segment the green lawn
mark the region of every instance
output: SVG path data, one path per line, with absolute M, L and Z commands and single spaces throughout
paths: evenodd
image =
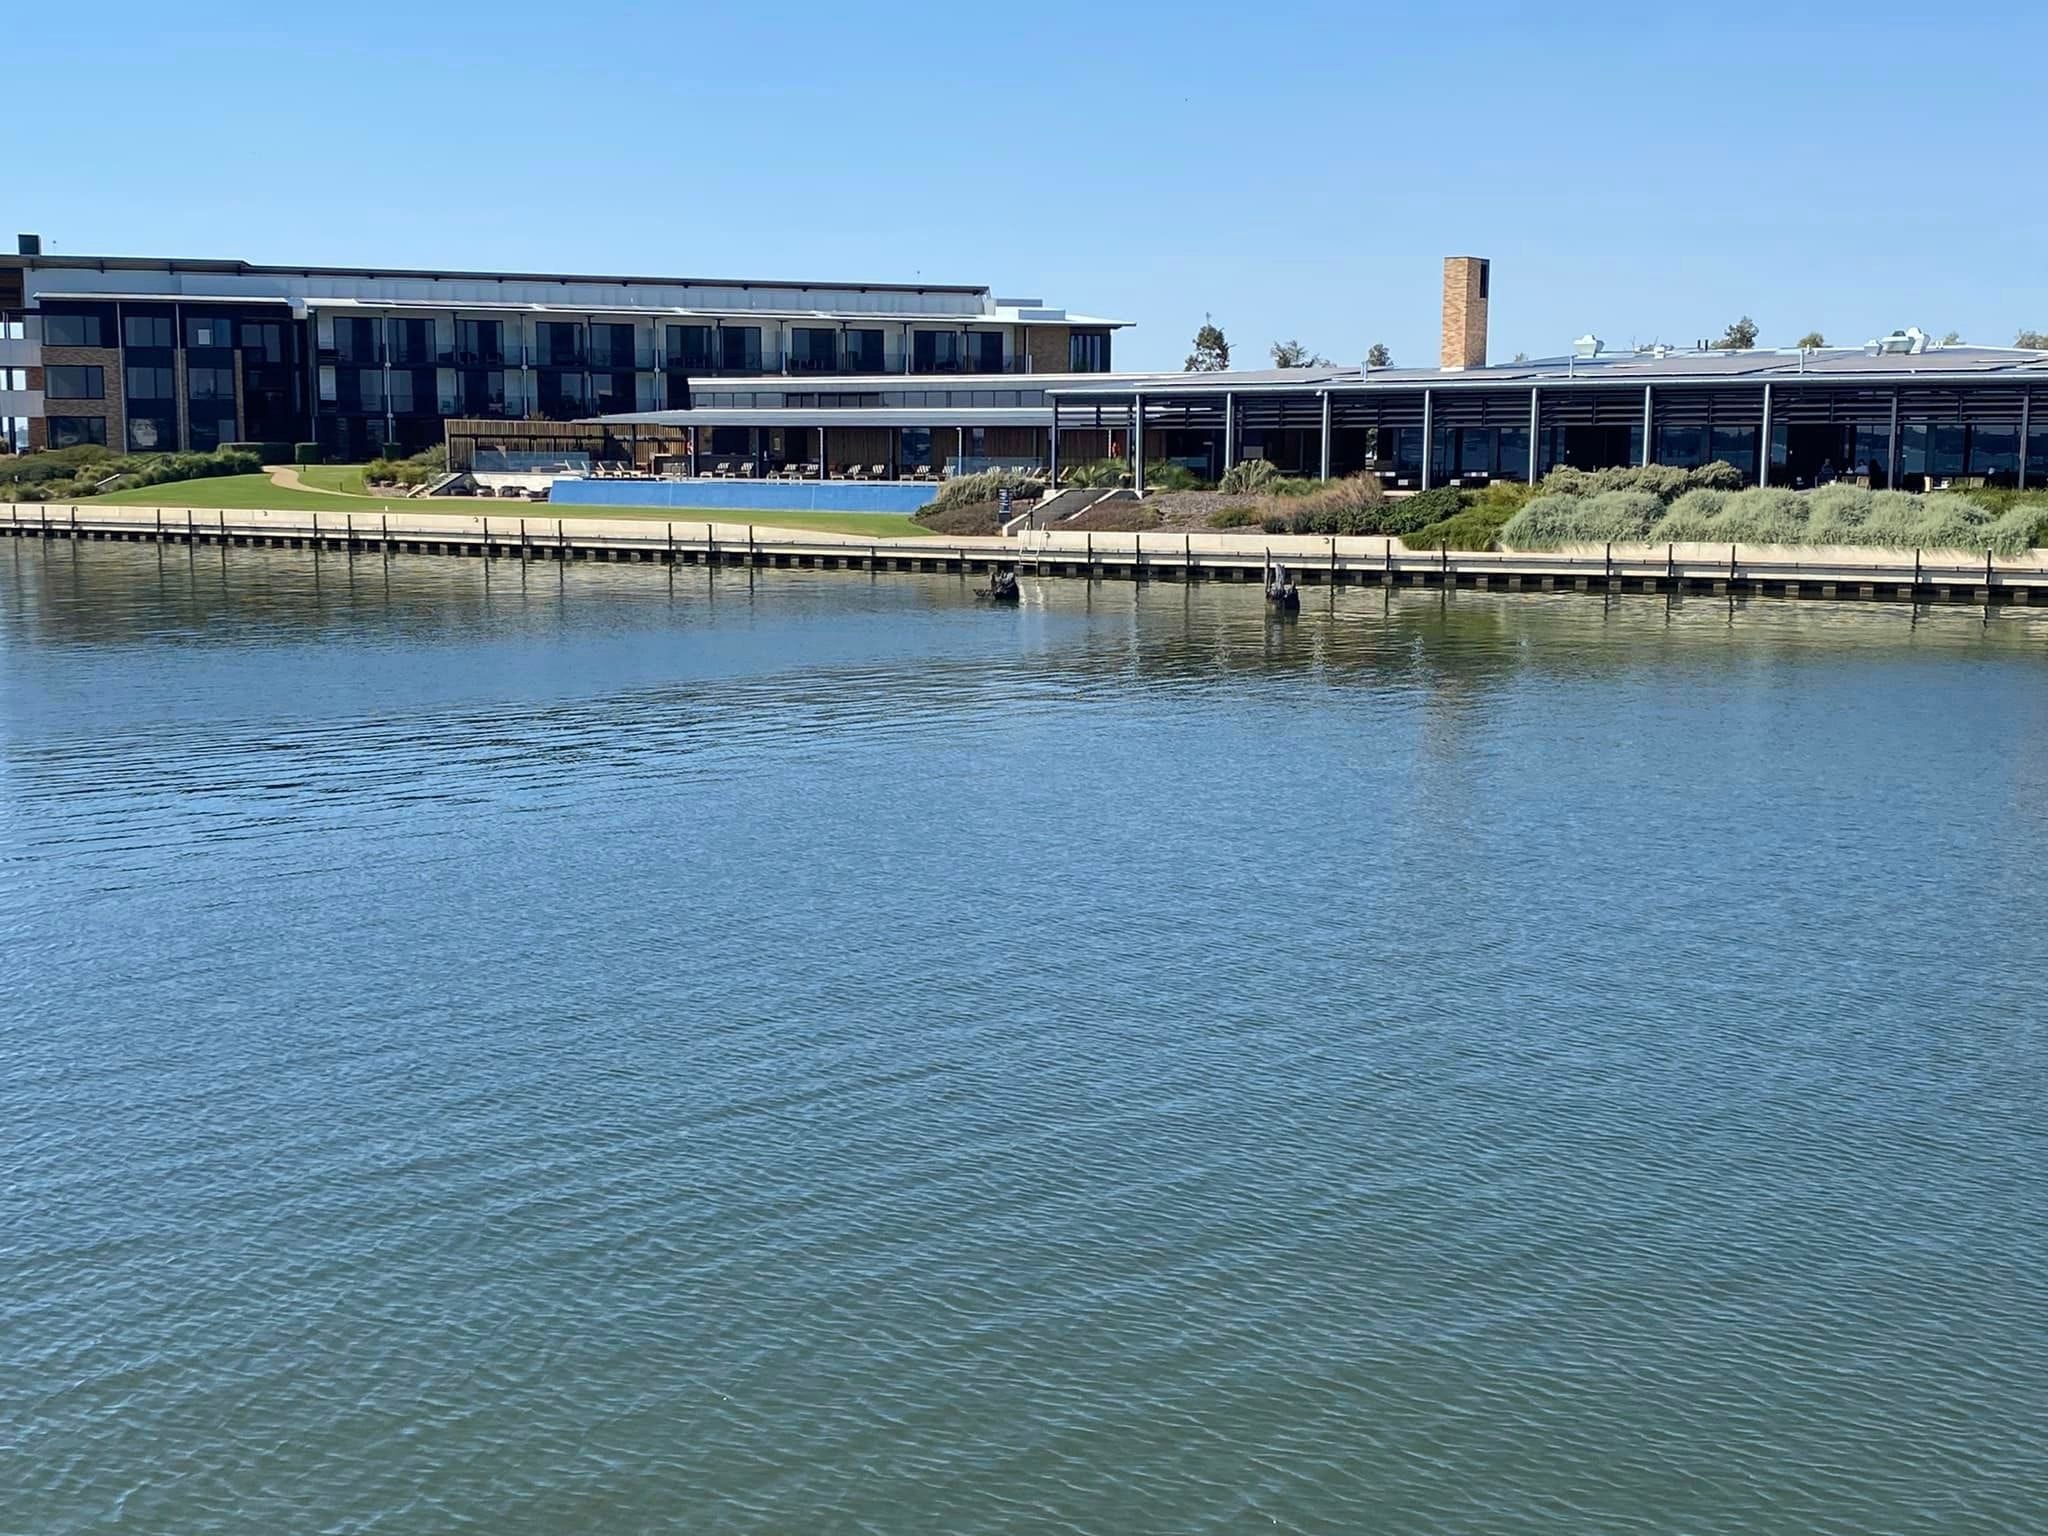
M 363 479 L 363 465 L 305 465 L 297 467 L 300 478 L 307 485 L 329 491 L 336 491 L 359 496 L 367 494 Z
M 262 509 L 334 513 L 390 511 L 427 515 L 488 516 L 512 522 L 523 517 L 533 521 L 586 518 L 646 520 L 679 524 L 710 522 L 835 533 L 855 537 L 885 538 L 927 536 L 932 532 L 903 515 L 793 511 L 745 511 L 732 509 L 566 506 L 477 498 L 438 498 L 431 501 L 291 489 L 273 484 L 265 474 L 206 478 L 117 491 L 90 499 L 87 504 L 230 510 Z M 351 477 L 361 486 L 359 466 L 306 466 L 300 472 L 307 483 L 346 489 Z
M 265 473 L 205 478 L 120 490 L 89 499 L 87 504 L 231 510 L 255 509 L 329 511 L 340 514 L 352 511 L 413 510 L 417 504 L 394 498 L 331 495 L 320 492 L 290 489 L 273 484 Z

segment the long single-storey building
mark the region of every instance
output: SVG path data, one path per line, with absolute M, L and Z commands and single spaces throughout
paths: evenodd
M 1917 331 L 1900 331 L 1861 347 L 1727 351 L 1704 346 L 1611 352 L 1589 335 L 1562 357 L 1490 365 L 1486 357 L 1491 265 L 1476 257 L 1446 260 L 1440 367 L 1436 369 L 1335 366 L 1237 372 L 1050 376 L 1018 381 L 947 381 L 945 387 L 913 388 L 910 380 L 875 378 L 698 389 L 690 409 L 609 416 L 605 425 L 623 434 L 643 427 L 685 433 L 702 474 L 708 465 L 761 476 L 807 467 L 821 475 L 951 473 L 1001 465 L 1058 471 L 1083 459 L 1124 459 L 1141 488 L 1147 464 L 1178 462 L 1213 480 L 1235 462 L 1261 457 L 1288 474 L 1329 477 L 1372 472 L 1398 490 L 1540 478 L 1554 468 L 1729 462 L 1753 484 L 1804 486 L 1837 479 L 1911 489 L 1977 484 L 2048 485 L 2048 352 L 1931 343 Z

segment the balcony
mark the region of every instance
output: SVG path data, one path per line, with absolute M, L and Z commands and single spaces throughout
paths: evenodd
M 608 371 L 652 370 L 656 365 L 654 350 L 650 347 L 636 347 L 629 350 L 595 346 L 587 349 L 588 367 Z
M 380 344 L 368 347 L 318 347 L 316 353 L 317 360 L 320 364 L 358 367 L 383 367 L 386 357 L 386 349 Z

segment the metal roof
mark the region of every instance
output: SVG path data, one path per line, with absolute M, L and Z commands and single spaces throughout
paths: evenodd
M 1838 382 L 1842 384 L 2048 381 L 2048 351 L 1951 345 L 1916 353 L 1874 353 L 1867 348 L 1790 351 L 1627 353 L 1539 359 L 1466 370 L 1339 367 L 1095 376 L 1083 384 L 1056 386 L 1052 392 L 1073 399 L 1150 394 L 1186 394 L 1443 389 L 1502 387 L 1795 382 Z
M 987 407 L 749 408 L 700 408 L 632 413 L 590 419 L 606 427 L 656 426 L 676 428 L 694 426 L 800 427 L 805 428 L 1004 426 L 1050 427 L 1051 405 Z
M 772 279 L 449 270 L 355 266 L 254 264 L 234 259 L 67 255 L 31 256 L 0 255 L 0 267 L 110 271 L 126 270 L 373 279 L 423 279 L 624 285 L 815 289 L 845 289 L 856 291 L 990 295 L 988 284 L 902 283 Z

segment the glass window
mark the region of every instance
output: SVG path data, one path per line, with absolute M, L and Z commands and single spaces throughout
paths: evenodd
M 884 333 L 879 330 L 850 330 L 845 333 L 845 366 L 850 372 L 865 373 L 880 373 L 884 371 Z
M 968 354 L 970 371 L 980 373 L 1002 373 L 1004 366 L 1004 339 L 1001 333 L 978 332 L 968 336 Z
M 1707 462 L 1707 428 L 1698 426 L 1690 427 L 1659 425 L 1656 429 L 1655 459 L 1658 464 L 1679 467 L 1694 467 Z
M 1748 477 L 1754 478 L 1757 472 L 1757 448 L 1760 431 L 1759 427 L 1745 426 L 1723 427 L 1712 427 L 1709 437 L 1709 459 L 1715 461 L 1726 462 Z
M 233 368 L 192 367 L 187 370 L 188 398 L 192 400 L 233 400 L 235 395 Z
M 96 315 L 53 313 L 44 317 L 44 343 L 53 346 L 96 347 L 103 345 L 103 332 L 100 317 Z
M 175 373 L 171 367 L 129 367 L 123 375 L 126 397 L 132 400 L 168 400 L 175 396 Z
M 933 435 L 930 429 L 916 428 L 905 428 L 900 431 L 899 464 L 907 470 L 933 467 L 932 448 Z
M 251 363 L 279 363 L 283 361 L 283 330 L 280 324 L 272 322 L 244 322 L 240 328 L 241 346 L 245 356 Z
M 25 368 L 0 368 L 0 391 L 18 391 L 27 389 Z
M 543 321 L 536 324 L 536 346 L 539 363 L 550 366 L 573 366 L 582 363 L 582 326 L 574 322 Z
M 45 372 L 45 391 L 48 398 L 59 400 L 84 400 L 104 398 L 104 369 L 98 366 L 49 366 Z
M 1528 479 L 1529 435 L 1527 428 L 1503 428 L 1497 429 L 1498 445 L 1498 458 L 1495 472 L 1501 475 Z
M 1973 474 L 2008 475 L 2016 473 L 2019 460 L 2017 426 L 1979 426 L 1970 430 L 1969 472 Z
M 219 447 L 222 442 L 234 441 L 236 429 L 234 417 L 217 417 L 194 411 L 189 424 L 191 447 L 194 451 L 210 451 Z
M 721 345 L 720 368 L 732 371 L 762 371 L 761 331 L 760 327 L 728 327 L 720 331 Z
M 125 346 L 132 348 L 172 348 L 175 344 L 175 327 L 171 316 L 123 315 L 123 331 Z
M 1946 424 L 1928 428 L 1928 473 L 1936 475 L 1955 475 L 1965 472 L 1967 445 L 1967 429 L 1960 425 Z
M 705 370 L 713 367 L 713 328 L 708 325 L 671 325 L 666 328 L 666 360 L 669 367 L 690 370 Z
M 334 352 L 338 360 L 345 363 L 369 364 L 377 362 L 377 325 L 374 319 L 343 317 L 333 321 Z M 189 327 L 199 322 L 188 322 L 188 346 L 206 345 L 190 337 Z
M 589 328 L 588 361 L 594 367 L 630 367 L 632 356 L 632 326 L 607 323 L 592 323 Z
M 791 331 L 791 366 L 795 371 L 817 372 L 834 371 L 839 366 L 837 329 L 798 327 Z
M 919 372 L 958 372 L 961 367 L 963 350 L 961 333 L 951 331 L 920 331 L 914 333 L 912 341 L 913 369 Z
M 458 364 L 487 366 L 505 361 L 502 321 L 458 318 L 456 322 L 455 360 Z M 426 361 L 426 348 L 423 343 L 419 361 Z M 427 322 L 404 322 L 425 326 Z M 409 340 L 401 345 L 411 345 Z
M 1110 333 L 1106 331 L 1076 331 L 1070 334 L 1069 371 L 1078 373 L 1087 372 L 1105 372 L 1110 370 Z
M 130 414 L 127 423 L 128 446 L 131 451 L 141 452 L 164 451 L 174 449 L 176 445 L 176 427 L 174 417 L 146 416 Z
M 52 416 L 47 419 L 49 445 L 54 449 L 92 444 L 105 446 L 107 442 L 107 423 L 105 417 L 80 417 Z
M 224 348 L 233 346 L 233 325 L 229 320 L 219 317 L 189 317 L 186 322 L 186 341 L 189 348 Z

